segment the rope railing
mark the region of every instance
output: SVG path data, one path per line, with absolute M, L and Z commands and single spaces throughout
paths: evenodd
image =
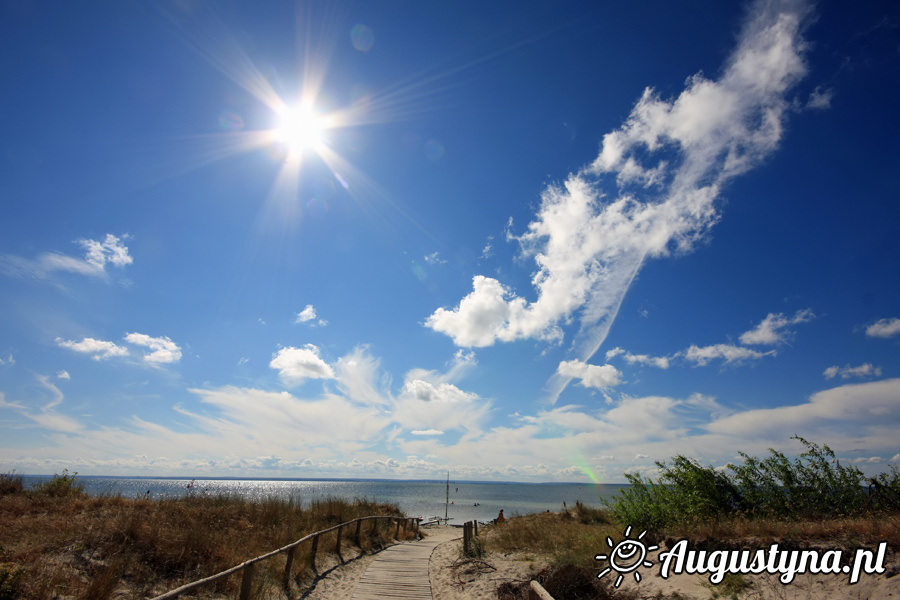
M 242 578 L 238 600 L 246 600 L 250 597 L 254 567 L 257 563 L 283 553 L 287 553 L 287 560 L 282 580 L 282 584 L 286 589 L 289 583 L 295 551 L 298 546 L 307 541 L 312 540 L 311 551 L 309 561 L 310 565 L 314 570 L 319 537 L 330 532 L 337 530 L 336 552 L 340 558 L 340 548 L 342 540 L 342 528 L 356 523 L 355 542 L 359 547 L 362 522 L 366 520 L 374 521 L 388 519 L 396 522 L 395 538 L 399 539 L 401 523 L 407 526 L 413 523 L 415 532 L 418 533 L 418 518 L 413 518 L 386 516 L 368 516 L 356 519 L 322 530 L 311 533 L 280 548 L 248 560 L 240 564 L 208 577 L 194 581 L 155 597 L 150 600 L 169 600 L 238 572 L 242 571 Z

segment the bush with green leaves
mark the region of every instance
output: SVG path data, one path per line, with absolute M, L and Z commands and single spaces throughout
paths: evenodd
M 894 466 L 891 473 L 867 480 L 858 468 L 841 464 L 827 445 L 819 446 L 799 436 L 793 436 L 805 446 L 805 450 L 794 460 L 788 459 L 783 453 L 770 449 L 771 456 L 761 459 L 740 453 L 744 460 L 740 465 L 730 464 L 724 469 L 702 466 L 695 460 L 679 455 L 667 462 L 656 461 L 660 475 L 657 483 L 636 474 L 625 474 L 631 486 L 622 490 L 606 504 L 617 521 L 648 529 L 661 529 L 671 524 L 685 524 L 737 516 L 783 519 L 810 519 L 855 515 L 867 510 L 900 510 L 900 473 Z M 879 495 L 871 499 L 867 497 L 866 482 L 870 482 Z
M 77 477 L 78 473 L 74 472 L 70 475 L 65 468 L 61 474 L 54 474 L 50 480 L 33 486 L 34 493 L 53 497 L 57 497 L 80 496 L 84 495 L 84 485 L 77 482 Z

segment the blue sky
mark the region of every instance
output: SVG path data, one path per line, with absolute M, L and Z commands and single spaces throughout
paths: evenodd
M 681 452 L 715 466 L 773 447 L 792 454 L 800 449 L 792 434 L 831 446 L 840 458 L 874 474 L 900 461 L 900 303 L 896 95 L 900 85 L 900 11 L 889 3 L 720 2 L 552 3 L 209 3 L 188 1 L 57 4 L 26 2 L 0 4 L 0 70 L 4 127 L 0 150 L 0 467 L 30 473 L 225 476 L 442 478 L 527 481 L 624 481 L 624 472 L 654 473 L 654 462 Z

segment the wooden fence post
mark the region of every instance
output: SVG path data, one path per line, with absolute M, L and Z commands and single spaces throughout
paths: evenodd
M 254 564 L 252 563 L 246 565 L 243 569 L 239 600 L 249 600 L 251 591 Z
M 355 536 L 355 543 L 357 547 L 361 548 L 361 541 L 360 536 L 363 519 L 359 518 L 361 519 L 357 519 L 356 525 Z
M 335 551 L 339 558 L 341 563 L 343 563 L 343 558 L 341 554 L 342 534 L 342 526 L 337 529 L 337 539 L 336 544 Z
M 316 535 L 312 541 L 309 562 L 309 564 L 314 573 L 316 572 L 315 562 L 318 544 L 320 535 Z
M 293 546 L 287 551 L 286 562 L 283 578 L 283 587 L 287 590 L 289 586 L 290 579 L 290 575 L 295 552 L 297 547 Z
M 474 532 L 474 536 L 477 537 L 478 535 L 478 525 L 477 521 L 473 520 L 472 522 L 473 524 Z
M 471 530 L 471 522 L 465 522 L 463 528 L 463 545 L 464 555 L 467 556 L 469 555 L 469 549 Z
M 396 530 L 394 538 L 398 540 L 400 539 L 400 525 L 401 521 L 400 519 L 396 519 Z

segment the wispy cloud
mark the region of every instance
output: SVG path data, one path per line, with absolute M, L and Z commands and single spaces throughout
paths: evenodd
M 152 337 L 148 335 L 139 333 L 127 333 L 123 339 L 130 344 L 150 349 L 149 353 L 140 350 L 136 351 L 142 355 L 142 360 L 147 364 L 154 366 L 173 363 L 179 361 L 182 356 L 180 347 L 168 337 Z M 58 337 L 55 340 L 58 346 L 89 356 L 98 361 L 119 357 L 127 357 L 132 355 L 128 347 L 109 341 L 85 337 L 81 341 L 67 340 Z
M 122 268 L 132 263 L 133 259 L 124 243 L 131 236 L 125 235 L 118 237 L 108 233 L 103 240 L 83 239 L 74 241 L 86 251 L 82 258 L 76 257 L 57 252 L 44 253 L 33 259 L 6 254 L 0 256 L 0 271 L 10 276 L 29 277 L 44 280 L 49 279 L 55 272 L 68 272 L 92 277 L 107 278 L 107 265 Z
M 884 338 L 889 338 L 900 334 L 900 318 L 886 318 L 878 321 L 866 328 L 866 335 L 869 337 Z
M 740 336 L 740 343 L 747 345 L 777 345 L 783 343 L 791 337 L 793 332 L 788 328 L 792 325 L 811 321 L 815 316 L 811 309 L 804 309 L 796 312 L 794 316 L 789 318 L 780 313 L 769 313 L 757 327 L 752 330 L 746 332 Z
M 560 324 L 579 312 L 581 325 L 574 346 L 584 362 L 599 349 L 637 272 L 647 258 L 689 251 L 720 218 L 715 203 L 726 183 L 760 163 L 778 147 L 789 105 L 785 95 L 805 74 L 801 28 L 807 8 L 796 2 L 757 2 L 745 25 L 736 48 L 720 77 L 714 80 L 698 74 L 690 78 L 684 91 L 673 99 L 663 99 L 651 88 L 646 89 L 622 127 L 604 136 L 601 151 L 589 167 L 544 190 L 536 217 L 521 235 L 508 235 L 537 266 L 532 282 L 538 297 L 531 303 L 495 279 L 480 275 L 473 277 L 473 290 L 455 308 L 438 308 L 424 324 L 451 337 L 458 346 L 488 346 L 495 343 L 530 338 L 559 342 L 564 337 Z M 551 395 L 557 397 L 569 379 L 557 379 Z
M 148 363 L 153 364 L 167 364 L 176 362 L 180 360 L 182 356 L 180 347 L 169 338 L 165 336 L 159 337 L 152 337 L 148 335 L 139 333 L 127 333 L 123 339 L 129 343 L 149 348 L 151 352 L 143 355 L 143 360 Z
M 37 375 L 37 380 L 45 394 L 49 395 L 49 399 L 36 411 L 20 403 L 7 402 L 0 392 L 0 408 L 9 408 L 17 411 L 23 416 L 28 419 L 36 426 L 51 432 L 60 432 L 70 434 L 79 432 L 84 429 L 84 425 L 76 419 L 60 413 L 55 409 L 64 401 L 64 395 L 58 387 L 51 382 L 49 376 Z
M 448 261 L 440 257 L 439 252 L 436 251 L 432 253 L 424 256 L 424 259 L 427 264 L 435 264 L 437 265 L 446 264 Z
M 734 414 L 710 423 L 707 429 L 715 433 L 732 434 L 748 437 L 758 436 L 762 439 L 799 434 L 806 431 L 816 430 L 820 436 L 826 433 L 832 436 L 837 430 L 846 433 L 854 431 L 849 437 L 860 437 L 861 432 L 871 435 L 889 435 L 894 441 L 891 445 L 896 445 L 893 431 L 888 431 L 886 418 L 894 419 L 897 411 L 896 397 L 900 391 L 900 378 L 867 383 L 846 385 L 813 394 L 806 403 L 770 408 L 749 410 Z M 851 423 L 865 427 L 861 429 L 847 427 Z
M 694 363 L 698 366 L 705 366 L 714 360 L 723 360 L 726 364 L 741 363 L 752 360 L 756 360 L 768 356 L 773 356 L 777 353 L 774 350 L 766 352 L 760 352 L 749 348 L 727 344 L 717 344 L 700 347 L 696 345 L 692 345 L 686 350 L 679 354 L 687 360 Z
M 644 366 L 651 366 L 662 369 L 668 369 L 670 365 L 670 357 L 664 356 L 652 356 L 644 354 L 634 354 L 619 347 L 616 347 L 606 352 L 606 360 L 608 361 L 617 356 L 621 355 L 624 360 L 632 365 L 636 364 Z
M 79 342 L 71 340 L 64 340 L 58 337 L 55 341 L 61 347 L 69 349 L 76 352 L 89 355 L 95 360 L 102 360 L 114 357 L 119 357 L 128 356 L 129 352 L 126 347 L 117 345 L 113 342 L 86 337 Z
M 843 379 L 847 379 L 855 377 L 861 378 L 870 377 L 880 377 L 882 373 L 881 367 L 876 367 L 869 363 L 865 363 L 854 368 L 848 365 L 843 367 L 833 366 L 826 369 L 823 374 L 826 379 L 832 379 L 838 375 Z

